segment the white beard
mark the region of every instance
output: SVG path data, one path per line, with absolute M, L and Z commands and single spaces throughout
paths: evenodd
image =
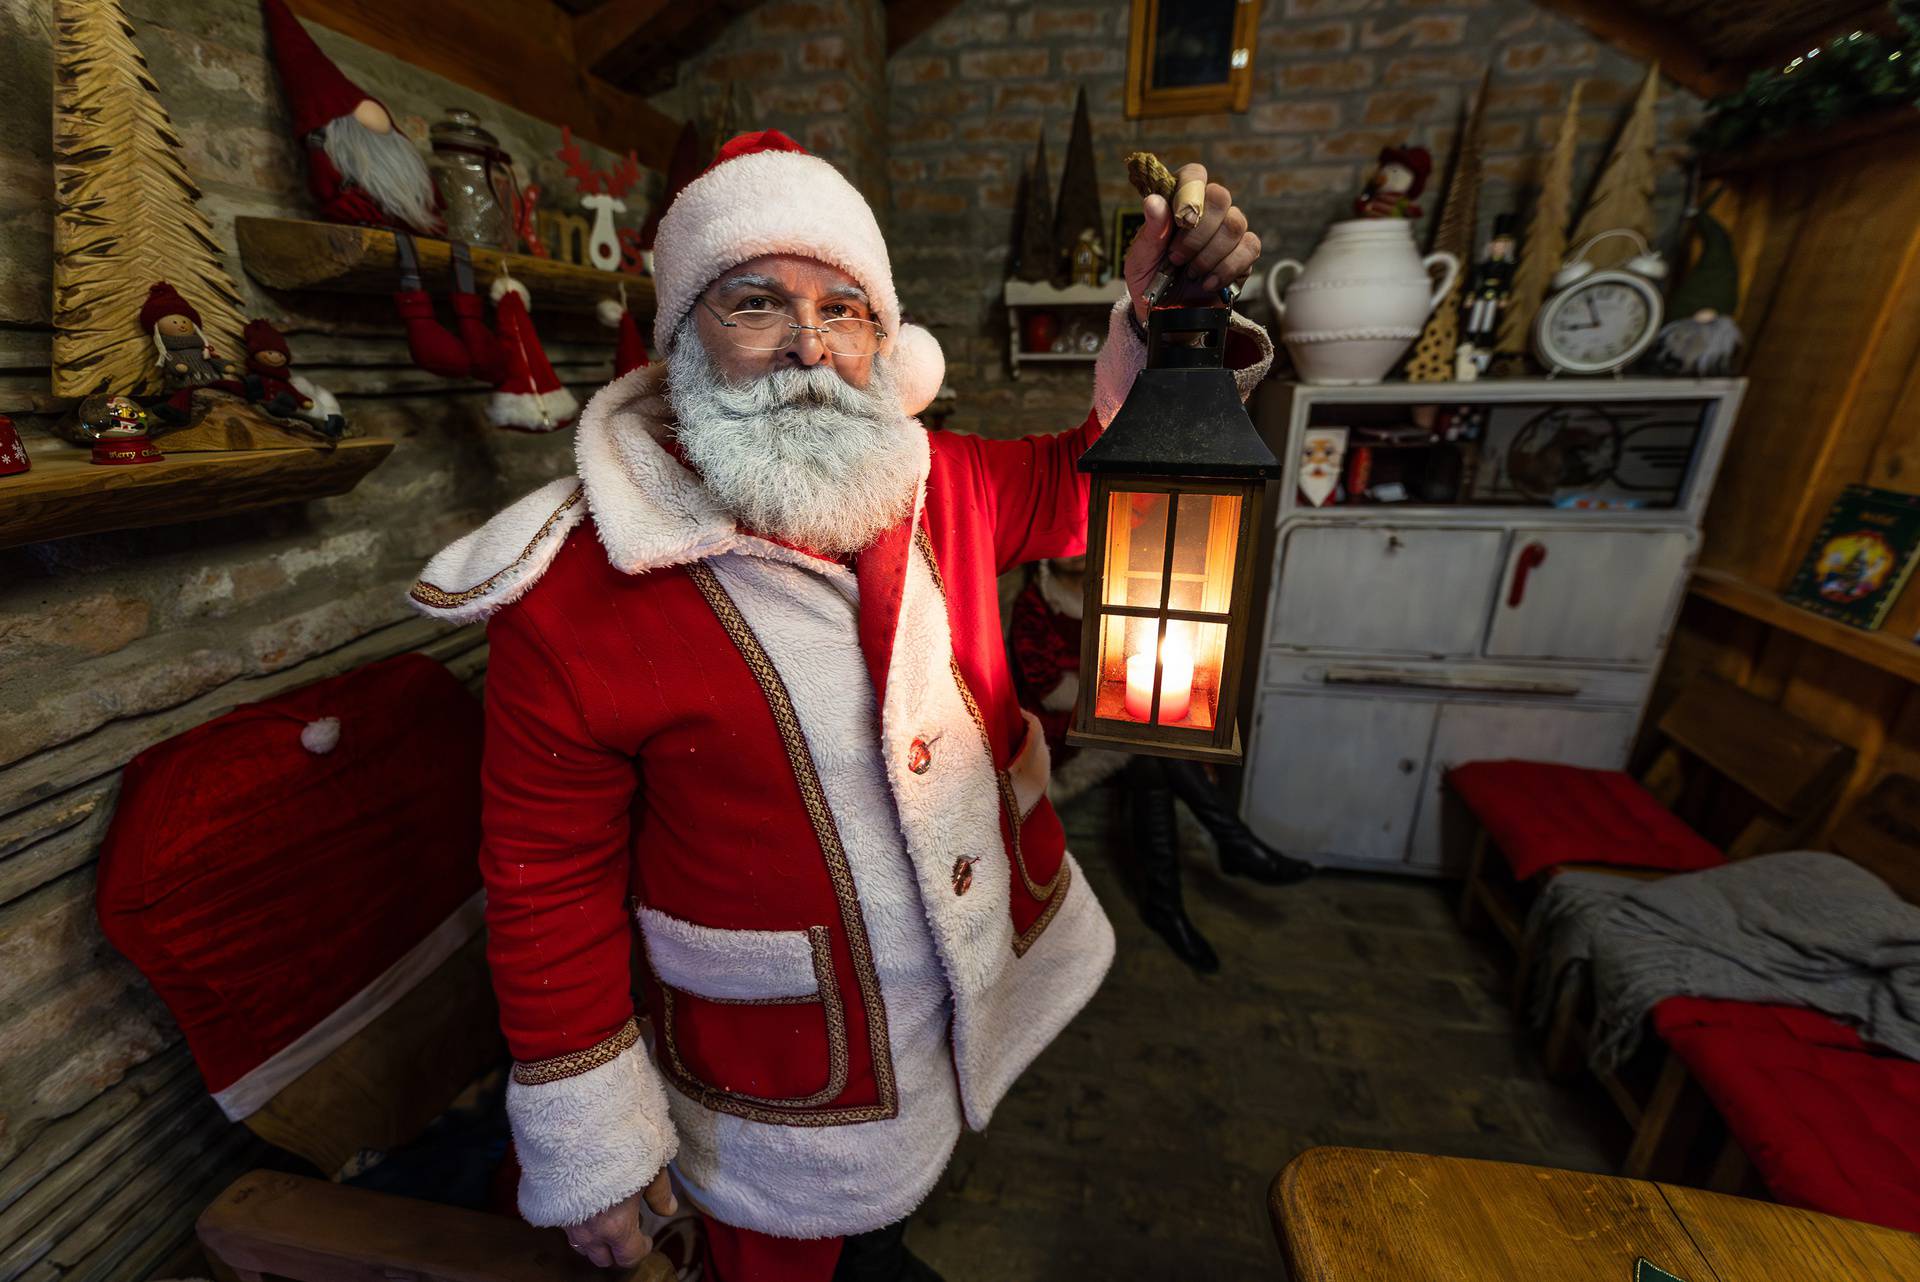
M 434 208 L 434 190 L 430 174 L 414 143 L 396 128 L 382 134 L 368 128 L 349 114 L 329 121 L 320 131 L 324 151 L 344 179 L 363 189 L 379 208 L 415 232 L 430 233 L 442 227 Z
M 910 515 L 919 484 L 924 451 L 919 424 L 901 411 L 897 386 L 890 367 L 876 355 L 867 386 L 856 389 L 827 365 L 782 367 L 742 385 L 729 382 L 713 364 L 690 320 L 678 330 L 668 362 L 667 391 L 676 416 L 676 438 L 686 457 L 720 505 L 751 530 L 824 553 L 841 556 L 861 550 L 881 532 Z

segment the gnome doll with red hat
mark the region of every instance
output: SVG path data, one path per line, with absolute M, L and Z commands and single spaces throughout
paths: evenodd
M 436 234 L 443 226 L 430 173 L 415 144 L 399 130 L 385 105 L 353 83 L 321 49 L 282 0 L 260 0 L 295 137 L 306 151 L 310 192 L 324 218 L 343 223 L 410 229 L 423 234 Z
M 1017 1077 L 1090 999 L 1111 961 L 1114 937 L 1047 798 L 1049 750 L 1038 723 L 1020 710 L 999 623 L 997 575 L 1026 561 L 1084 553 L 1089 487 L 1075 463 L 1113 417 L 1146 359 L 1145 294 L 1166 251 L 1198 282 L 1243 280 L 1259 252 L 1227 190 L 1213 185 L 1202 222 L 1175 238 L 1165 199 L 1147 196 L 1082 420 L 1057 435 L 1009 439 L 927 430 L 916 417 L 939 391 L 944 360 L 931 334 L 903 322 L 887 247 L 866 199 L 835 167 L 774 130 L 737 137 L 673 199 L 654 237 L 654 359 L 599 390 L 575 427 L 575 467 L 436 555 L 410 592 L 422 612 L 457 624 L 485 620 L 490 644 L 481 850 L 493 985 L 514 1063 L 507 1094 L 526 1220 L 555 1227 L 594 1265 L 630 1265 L 647 1251 L 641 1208 L 666 1215 L 684 1199 L 704 1220 L 708 1281 L 937 1278 L 906 1251 L 903 1222 L 938 1182 L 963 1128 L 983 1129 Z M 1244 398 L 1271 362 L 1266 332 L 1235 317 L 1224 355 Z
M 138 316 L 142 328 L 149 332 L 156 352 L 155 363 L 170 394 L 160 409 L 164 418 L 182 420 L 190 412 L 192 391 L 206 386 L 242 396 L 247 392 L 234 362 L 221 358 L 203 334 L 200 313 L 166 281 L 153 284 Z
M 1423 146 L 1387 146 L 1379 155 L 1376 170 L 1353 205 L 1359 218 L 1419 218 L 1423 211 L 1415 201 L 1423 192 L 1432 168 L 1431 154 Z
M 550 432 L 569 425 L 580 410 L 576 398 L 559 380 L 546 355 L 527 310 L 528 291 L 520 281 L 502 273 L 493 283 L 490 293 L 496 305 L 495 333 L 500 359 L 500 378 L 490 398 L 487 411 L 489 421 L 496 426 L 531 432 Z
M 345 426 L 337 399 L 330 393 L 291 369 L 291 350 L 285 338 L 268 320 L 257 318 L 248 322 L 242 336 L 247 352 L 247 383 L 249 395 L 270 413 L 283 417 L 296 417 L 312 422 L 330 436 L 340 436 Z

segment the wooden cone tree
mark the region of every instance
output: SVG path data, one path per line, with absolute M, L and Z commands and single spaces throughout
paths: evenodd
M 1074 250 L 1082 231 L 1089 228 L 1100 234 L 1103 225 L 1087 96 L 1083 85 L 1079 92 L 1058 198 L 1054 211 L 1055 281 L 1063 285 L 1069 283 Z
M 1415 345 L 1406 370 L 1409 381 L 1451 381 L 1459 339 L 1461 301 L 1472 266 L 1479 194 L 1483 174 L 1482 125 L 1486 94 L 1491 72 L 1489 68 L 1471 102 L 1461 135 L 1432 247 L 1433 251 L 1452 253 L 1462 266 L 1450 291 L 1434 311 Z
M 1515 269 L 1511 294 L 1501 319 L 1497 348 L 1502 355 L 1520 355 L 1528 352 L 1531 327 L 1552 280 L 1564 261 L 1572 199 L 1572 173 L 1577 146 L 1578 116 L 1584 82 L 1574 83 L 1557 139 L 1544 172 Z
M 137 319 L 152 283 L 167 280 L 198 310 L 206 338 L 223 358 L 239 359 L 243 303 L 225 267 L 209 221 L 197 204 L 200 194 L 183 161 L 179 139 L 118 0 L 55 0 L 54 182 L 55 186 L 53 393 L 79 397 L 99 391 L 142 394 L 162 387 L 151 338 Z
M 1659 64 L 1650 67 L 1630 115 L 1599 174 L 1591 196 L 1570 241 L 1576 247 L 1599 234 L 1616 228 L 1636 231 L 1652 246 L 1654 234 L 1652 200 L 1655 184 L 1656 114 L 1659 92 Z M 1637 254 L 1635 249 L 1625 238 L 1613 238 L 1595 247 L 1587 257 L 1598 270 L 1614 267 Z
M 1016 276 L 1023 281 L 1042 282 L 1052 279 L 1055 271 L 1055 258 L 1052 223 L 1052 205 L 1043 130 L 1038 142 L 1031 172 L 1027 176 L 1017 252 Z

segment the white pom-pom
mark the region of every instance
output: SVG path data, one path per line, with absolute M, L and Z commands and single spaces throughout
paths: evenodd
M 596 315 L 602 325 L 611 328 L 617 328 L 627 308 L 619 299 L 607 298 L 599 301 L 596 305 Z
M 930 332 L 918 325 L 904 324 L 893 342 L 887 358 L 893 362 L 903 411 L 909 415 L 917 415 L 931 404 L 943 384 L 945 368 L 943 353 L 938 342 Z
M 324 717 L 304 724 L 300 734 L 300 741 L 303 747 L 310 752 L 323 755 L 329 753 L 337 746 L 340 736 L 340 720 L 336 717 Z
M 495 278 L 489 290 L 491 300 L 497 304 L 509 292 L 518 294 L 524 304 L 530 305 L 530 295 L 525 285 L 515 278 L 504 275 Z

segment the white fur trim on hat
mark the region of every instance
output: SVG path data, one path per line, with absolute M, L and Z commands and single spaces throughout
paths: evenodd
M 488 421 L 495 426 L 538 432 L 554 431 L 567 426 L 576 416 L 579 410 L 577 399 L 564 386 L 543 392 L 513 392 L 497 390 L 490 397 L 487 409 Z
M 517 279 L 503 274 L 495 278 L 489 290 L 491 300 L 497 304 L 509 292 L 518 294 L 524 304 L 530 305 L 530 295 L 526 286 Z
M 875 320 L 891 334 L 899 330 L 900 311 L 885 243 L 868 202 L 836 168 L 818 156 L 790 151 L 765 151 L 723 161 L 687 185 L 673 201 L 657 229 L 654 248 L 655 299 L 654 348 L 664 356 L 671 351 L 674 334 L 700 294 L 729 269 L 764 254 L 792 254 L 822 261 L 847 273 L 867 291 Z
M 887 355 L 894 368 L 903 411 L 910 416 L 918 414 L 930 405 L 943 383 L 945 368 L 943 352 L 937 340 L 927 329 L 907 323 L 900 330 Z

